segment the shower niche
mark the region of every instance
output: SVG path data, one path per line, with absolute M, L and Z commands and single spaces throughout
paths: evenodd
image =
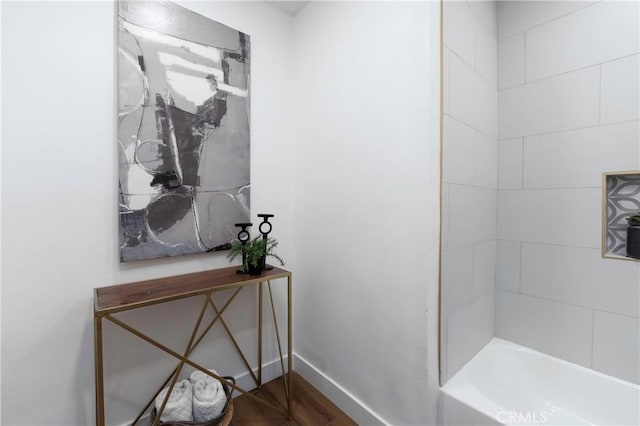
M 603 192 L 602 221 L 603 225 L 602 234 L 602 257 L 607 258 L 636 261 L 640 260 L 627 256 L 626 252 L 627 246 L 627 231 L 628 225 L 626 217 L 640 213 L 640 171 L 621 171 L 617 172 L 603 172 Z

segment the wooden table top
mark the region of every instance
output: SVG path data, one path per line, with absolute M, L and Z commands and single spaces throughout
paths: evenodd
M 97 288 L 94 291 L 94 315 L 103 315 L 114 312 L 123 311 L 183 298 L 191 297 L 214 290 L 221 290 L 291 276 L 291 272 L 276 267 L 257 276 L 236 273 L 238 266 L 229 267 L 142 281 Z

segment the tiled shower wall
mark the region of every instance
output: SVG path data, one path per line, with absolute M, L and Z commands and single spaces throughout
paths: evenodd
M 639 2 L 507 2 L 498 5 L 499 96 L 499 174 L 496 288 L 496 335 L 555 356 L 637 383 L 639 379 L 639 306 L 640 270 L 637 262 L 601 258 L 601 174 L 606 171 L 638 169 L 640 152 L 639 65 Z
M 495 2 L 476 2 L 444 1 L 444 60 L 443 67 L 444 85 L 443 203 L 442 246 L 441 378 L 445 381 L 454 374 L 494 336 L 495 296 L 497 168 L 497 15 Z

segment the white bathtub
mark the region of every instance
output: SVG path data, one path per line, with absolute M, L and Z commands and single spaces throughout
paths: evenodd
M 439 411 L 439 424 L 444 425 L 624 425 L 640 425 L 640 386 L 580 366 L 495 337 L 491 342 L 441 388 Z

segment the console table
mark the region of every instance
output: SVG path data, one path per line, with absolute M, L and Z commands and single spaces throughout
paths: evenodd
M 96 413 L 96 424 L 101 426 L 105 424 L 104 386 L 103 369 L 103 337 L 102 328 L 103 320 L 107 320 L 138 337 L 177 359 L 178 363 L 132 424 L 136 424 L 153 403 L 160 390 L 168 384 L 172 390 L 185 364 L 201 371 L 225 383 L 235 390 L 280 412 L 290 419 L 292 414 L 292 273 L 276 267 L 257 276 L 236 274 L 237 267 L 225 268 L 98 288 L 94 289 L 94 334 Z M 266 283 L 272 312 L 283 377 L 283 384 L 287 400 L 285 408 L 274 405 L 213 373 L 190 359 L 190 355 L 204 338 L 216 322 L 220 322 L 257 386 L 262 386 L 262 343 L 263 313 L 263 288 Z M 194 297 L 201 298 L 203 302 L 198 318 L 191 333 L 189 341 L 183 353 L 176 352 L 119 319 L 116 313 L 181 299 Z M 223 314 L 241 290 L 255 284 L 258 288 L 258 332 L 257 377 L 224 320 Z M 271 280 L 287 279 L 287 345 L 288 355 L 286 372 L 271 287 Z M 212 297 L 213 292 L 234 289 L 236 290 L 222 307 L 217 306 Z M 205 313 L 209 307 L 216 313 L 212 319 L 204 328 L 202 322 Z M 157 414 L 155 426 L 159 420 L 161 412 Z M 164 409 L 166 398 L 160 410 Z

